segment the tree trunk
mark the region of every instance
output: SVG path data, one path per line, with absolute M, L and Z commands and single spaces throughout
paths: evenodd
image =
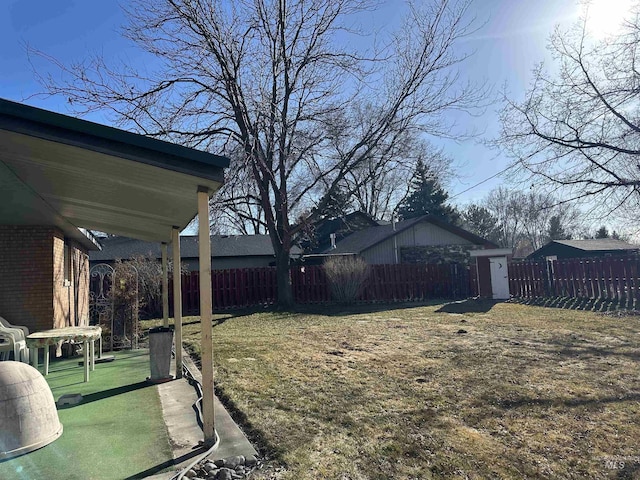
M 276 252 L 276 265 L 277 287 L 277 301 L 279 309 L 288 309 L 294 304 L 293 297 L 291 279 L 289 267 L 289 253 L 287 249 L 282 249 L 278 252 Z

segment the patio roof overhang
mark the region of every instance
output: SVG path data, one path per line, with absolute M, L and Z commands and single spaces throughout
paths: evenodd
M 0 225 L 49 225 L 59 227 L 67 237 L 76 239 L 89 248 L 99 248 L 85 229 L 93 229 L 139 239 L 163 242 L 163 323 L 168 327 L 168 293 L 167 244 L 172 242 L 175 265 L 180 262 L 179 233 L 197 213 L 199 220 L 199 238 L 203 397 L 203 425 L 205 444 L 215 443 L 213 388 L 214 384 L 211 323 L 212 301 L 208 203 L 210 195 L 223 184 L 223 169 L 230 164 L 227 158 L 13 102 L 0 99 Z M 180 269 L 174 269 L 174 308 L 177 378 L 182 374 L 181 298 Z
M 223 169 L 230 163 L 227 158 L 188 148 L 87 121 L 0 99 L 0 225 L 53 225 L 89 248 L 98 248 L 83 229 L 91 229 L 149 241 L 171 242 L 173 227 L 184 229 L 198 212 L 197 191 L 204 189 L 214 193 L 223 183 Z

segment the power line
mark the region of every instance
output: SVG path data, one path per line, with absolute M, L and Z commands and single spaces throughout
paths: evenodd
M 502 170 L 487 178 L 458 193 L 448 198 L 451 200 L 477 187 L 498 176 L 504 173 L 508 170 L 512 168 L 514 165 L 510 165 Z

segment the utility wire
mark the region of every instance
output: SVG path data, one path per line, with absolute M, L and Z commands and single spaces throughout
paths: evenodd
M 504 173 L 508 170 L 514 167 L 514 165 L 511 165 L 507 167 L 498 172 L 491 176 L 477 183 L 458 193 L 450 197 L 449 196 L 449 200 L 453 199 L 477 187 L 498 176 Z

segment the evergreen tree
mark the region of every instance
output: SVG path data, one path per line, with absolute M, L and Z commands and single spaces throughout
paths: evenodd
M 565 231 L 560 215 L 555 215 L 550 218 L 547 232 L 548 240 L 566 240 L 571 239 L 571 234 Z
M 333 192 L 327 191 L 323 196 L 319 202 L 320 208 L 318 212 L 318 217 L 331 219 L 345 216 L 350 212 L 351 206 L 351 200 L 348 194 L 341 187 L 337 187 Z
M 621 235 L 617 231 L 613 230 L 611 234 L 611 238 L 613 239 L 620 240 L 624 240 Z
M 462 214 L 464 227 L 471 232 L 485 239 L 498 244 L 500 240 L 500 233 L 497 219 L 487 208 L 474 204 L 470 204 Z
M 593 238 L 598 239 L 602 239 L 609 238 L 623 241 L 628 242 L 630 241 L 630 237 L 615 230 L 609 231 L 606 226 L 601 226 L 595 233 L 590 236 L 586 236 L 583 238 L 588 239 Z
M 411 193 L 398 205 L 397 213 L 401 220 L 404 220 L 427 214 L 433 215 L 453 224 L 458 224 L 460 221 L 460 215 L 455 208 L 446 203 L 449 196 L 440 185 L 437 178 L 433 174 L 428 167 L 422 160 L 418 160 L 415 172 L 411 180 L 409 190 Z
M 597 239 L 610 238 L 609 230 L 605 227 L 607 226 L 602 226 L 596 231 L 595 238 Z

